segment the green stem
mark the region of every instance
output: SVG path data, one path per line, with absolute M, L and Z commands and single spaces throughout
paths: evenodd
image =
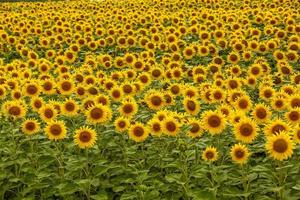
M 245 196 L 245 200 L 248 200 L 249 184 L 251 183 L 249 183 L 248 174 L 248 169 L 246 166 L 246 170 L 244 165 L 241 165 L 242 174 L 243 184 L 244 192 Z

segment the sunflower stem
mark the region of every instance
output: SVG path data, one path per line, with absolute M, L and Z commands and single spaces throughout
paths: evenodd
M 243 182 L 244 192 L 245 196 L 245 200 L 248 200 L 249 184 L 248 173 L 248 168 L 243 165 L 241 165 L 242 176 Z
M 278 161 L 278 174 L 279 186 L 280 188 L 278 192 L 279 198 L 281 200 L 282 200 L 284 199 L 283 195 L 284 197 L 284 191 L 285 183 L 283 171 L 282 167 L 283 167 L 282 161 Z

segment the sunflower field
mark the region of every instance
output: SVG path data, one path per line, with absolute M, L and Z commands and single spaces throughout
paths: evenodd
M 0 3 L 0 200 L 38 200 L 42 199 L 69 200 L 231 200 L 300 200 L 300 0 L 112 0 L 98 1 L 76 0 L 72 1 L 10 2 Z

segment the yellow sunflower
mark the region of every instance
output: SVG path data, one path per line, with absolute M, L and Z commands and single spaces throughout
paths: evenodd
M 27 135 L 32 135 L 36 133 L 40 130 L 40 126 L 37 120 L 33 119 L 26 119 L 22 124 L 22 129 L 23 133 L 25 133 Z
M 271 136 L 267 137 L 267 140 L 265 146 L 266 149 L 270 155 L 272 157 L 277 160 L 281 161 L 287 159 L 292 156 L 295 146 L 292 140 L 288 134 L 284 131 L 280 131 L 279 133 Z
M 147 128 L 145 128 L 145 125 L 141 123 L 137 122 L 136 123 L 130 126 L 129 131 L 129 138 L 137 142 L 141 142 L 145 140 L 149 135 L 149 132 Z
M 218 134 L 220 134 L 226 127 L 226 121 L 224 116 L 222 113 L 215 111 L 206 111 L 203 113 L 202 122 L 203 126 L 207 131 L 213 135 Z
M 46 125 L 45 130 L 45 132 L 49 139 L 52 140 L 56 140 L 54 141 L 60 140 L 66 138 L 66 135 L 67 131 L 65 125 L 66 124 L 62 121 L 51 121 Z
M 129 128 L 130 124 L 130 120 L 128 118 L 122 117 L 118 117 L 114 122 L 115 130 L 118 132 L 123 132 L 127 130 Z
M 202 155 L 202 159 L 206 161 L 213 162 L 217 160 L 218 158 L 218 152 L 216 148 L 214 147 L 205 147 L 207 148 L 203 151 Z
M 250 155 L 248 148 L 245 145 L 241 144 L 234 144 L 236 145 L 232 146 L 230 153 L 232 160 L 237 163 L 243 165 L 241 164 L 245 164 L 247 162 L 248 158 Z
M 245 117 L 246 118 L 241 119 L 238 123 L 234 124 L 234 132 L 236 140 L 241 141 L 247 143 L 251 143 L 256 137 L 258 133 L 258 128 L 255 122 L 251 120 L 250 119 Z
M 74 143 L 80 147 L 81 148 L 90 148 L 94 146 L 97 139 L 97 136 L 96 131 L 86 126 L 80 128 L 75 131 L 74 139 Z

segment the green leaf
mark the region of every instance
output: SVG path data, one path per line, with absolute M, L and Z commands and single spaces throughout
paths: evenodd
M 99 192 L 98 194 L 94 195 L 91 196 L 91 199 L 96 200 L 108 200 L 108 196 L 106 192 L 102 191 L 104 192 Z

